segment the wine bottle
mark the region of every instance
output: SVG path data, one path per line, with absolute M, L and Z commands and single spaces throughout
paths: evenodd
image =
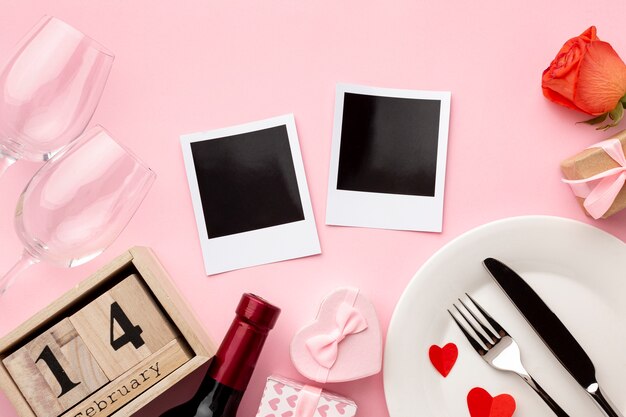
M 188 401 L 173 408 L 164 413 L 160 417 L 235 417 L 238 407 L 255 368 L 257 361 L 269 332 L 273 328 L 280 313 L 280 309 L 272 305 L 265 300 L 253 294 L 244 294 L 236 310 L 236 316 L 209 367 L 207 373 L 195 395 Z

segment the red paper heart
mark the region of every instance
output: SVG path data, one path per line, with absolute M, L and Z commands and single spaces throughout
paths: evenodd
M 291 417 L 293 416 L 293 412 L 292 411 L 288 411 L 284 413 L 280 416 L 283 417 Z
M 436 345 L 430 346 L 429 353 L 430 361 L 440 374 L 444 377 L 448 375 L 455 364 L 458 357 L 458 347 L 453 343 L 448 343 L 442 348 Z
M 511 417 L 516 409 L 516 404 L 514 399 L 511 395 L 503 394 L 493 397 L 484 389 L 477 387 L 471 390 L 468 394 L 467 399 L 468 406 L 471 417 Z
M 345 414 L 346 403 L 337 403 L 335 407 L 339 413 L 340 414 L 342 415 Z
M 319 406 L 317 410 L 319 414 L 323 417 L 327 417 L 327 413 L 329 409 L 329 407 L 326 403 L 326 405 Z

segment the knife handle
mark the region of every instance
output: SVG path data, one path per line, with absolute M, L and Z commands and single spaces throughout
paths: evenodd
M 518 373 L 518 375 L 524 379 L 533 390 L 539 395 L 555 414 L 558 417 L 570 417 L 550 396 L 530 375 Z M 622 417 L 622 416 L 615 415 L 615 416 Z
M 599 407 L 604 413 L 607 417 L 624 417 L 617 408 L 610 400 L 601 390 L 599 385 L 596 383 L 590 386 L 587 391 L 594 400 Z

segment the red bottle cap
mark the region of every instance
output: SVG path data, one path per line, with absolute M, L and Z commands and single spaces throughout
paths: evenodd
M 281 310 L 260 297 L 252 294 L 244 294 L 236 310 L 237 315 L 233 321 L 209 368 L 209 375 L 220 383 L 238 391 L 244 391 L 248 384 L 253 372 L 269 331 L 274 327 Z
M 246 293 L 242 297 L 236 310 L 236 314 L 253 325 L 266 330 L 271 330 L 275 325 L 281 310 L 257 295 Z

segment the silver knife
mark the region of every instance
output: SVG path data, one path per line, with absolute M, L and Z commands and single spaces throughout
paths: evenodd
M 602 392 L 596 378 L 594 365 L 588 355 L 560 320 L 529 285 L 513 270 L 501 262 L 493 258 L 488 258 L 483 261 L 484 266 L 542 340 L 566 369 L 585 390 L 608 417 L 624 417 L 606 395 Z

